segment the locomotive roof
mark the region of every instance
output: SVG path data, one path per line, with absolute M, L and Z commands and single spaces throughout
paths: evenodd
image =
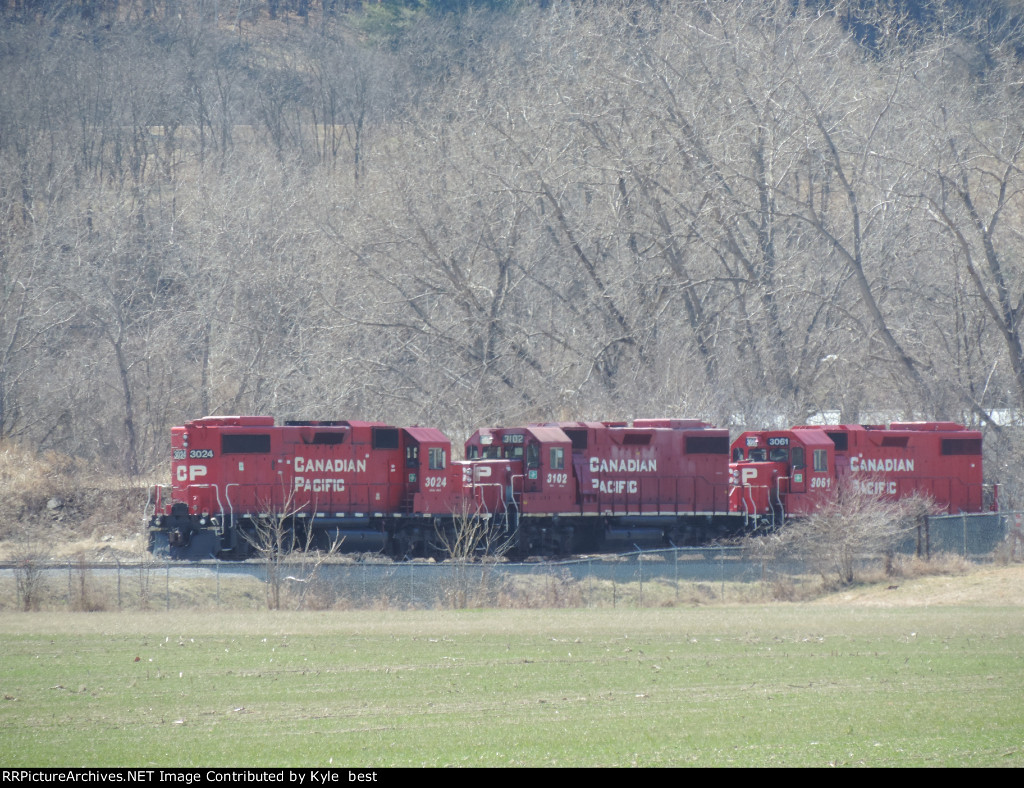
M 972 432 L 962 424 L 948 421 L 938 422 L 921 422 L 893 422 L 889 425 L 859 424 L 819 425 L 798 425 L 793 427 L 794 430 L 821 430 L 835 432 L 876 432 L 880 431 L 889 432 L 899 431 L 922 432 Z
M 568 442 L 570 440 L 561 427 L 548 427 L 532 426 L 525 429 L 539 440 L 546 443 L 557 442 Z
M 787 436 L 797 440 L 806 447 L 832 447 L 834 443 L 827 433 L 826 428 L 822 427 L 802 427 L 798 429 L 775 429 L 746 431 L 741 434 L 732 442 L 732 446 L 746 445 L 746 438 L 753 436 L 761 437 L 776 436 Z
M 274 418 L 261 416 L 208 416 L 187 422 L 182 426 L 199 428 L 216 427 L 274 427 Z
M 407 427 L 405 430 L 411 438 L 420 443 L 431 442 L 439 442 L 448 443 L 450 442 L 447 436 L 439 430 L 435 428 L 423 427 Z

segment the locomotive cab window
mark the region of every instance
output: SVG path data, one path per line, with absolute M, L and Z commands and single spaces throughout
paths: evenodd
M 428 454 L 429 470 L 440 470 L 445 468 L 446 458 L 444 449 L 440 447 L 428 448 Z
M 749 452 L 749 461 L 761 462 L 765 461 L 766 457 L 766 450 L 762 448 L 763 449 L 751 449 Z
M 816 472 L 825 472 L 828 470 L 827 455 L 827 450 L 823 449 L 817 449 L 813 451 L 813 470 Z
M 564 448 L 558 447 L 550 448 L 550 468 L 553 470 L 560 470 L 564 469 Z
M 789 452 L 788 448 L 782 447 L 775 447 L 770 450 L 769 456 L 769 460 L 773 462 L 786 462 L 789 458 Z
M 419 445 L 410 445 L 406 447 L 406 461 L 407 467 L 417 467 L 419 460 Z
M 536 468 L 540 466 L 540 446 L 534 442 L 528 445 L 526 453 L 526 464 L 528 468 Z
M 737 447 L 733 450 L 733 454 L 732 458 L 734 462 L 739 462 L 743 460 L 743 450 L 741 447 Z
M 792 467 L 795 469 L 803 469 L 805 466 L 805 452 L 803 447 L 793 447 L 791 456 L 792 462 Z

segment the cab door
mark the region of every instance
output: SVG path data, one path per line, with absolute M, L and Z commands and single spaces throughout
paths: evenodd
M 805 493 L 807 488 L 806 452 L 804 446 L 792 445 L 790 452 L 791 469 L 790 474 L 790 490 L 794 493 Z
M 542 468 L 542 447 L 540 442 L 529 437 L 524 455 L 524 490 L 527 492 L 539 492 L 542 488 L 541 480 Z

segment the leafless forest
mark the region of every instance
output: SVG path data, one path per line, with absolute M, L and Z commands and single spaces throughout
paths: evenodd
M 170 426 L 207 414 L 248 413 L 288 418 L 366 419 L 440 426 L 458 443 L 476 426 L 541 419 L 691 416 L 734 428 L 803 420 L 823 410 L 855 423 L 877 415 L 962 420 L 987 430 L 987 480 L 1003 484 L 1004 504 L 1024 490 L 1021 441 L 1006 422 L 1024 406 L 1024 76 L 1013 31 L 942 9 L 924 26 L 882 8 L 868 20 L 871 36 L 858 35 L 842 10 L 804 9 L 791 2 L 554 2 L 404 17 L 383 27 L 359 7 L 267 7 L 244 0 L 109 0 L 80 14 L 54 14 L 11 0 L 0 15 L 0 439 L 41 450 L 53 450 L 128 477 L 166 471 Z

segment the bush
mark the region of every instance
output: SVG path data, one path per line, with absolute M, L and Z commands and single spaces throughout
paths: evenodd
M 845 484 L 835 491 L 830 499 L 825 501 L 812 516 L 789 520 L 783 527 L 753 542 L 754 551 L 765 559 L 795 557 L 807 562 L 821 577 L 826 587 L 849 585 L 855 581 L 859 565 L 866 558 L 881 558 L 885 560 L 887 571 L 891 570 L 896 547 L 910 536 L 935 508 L 931 501 L 915 496 L 896 501 L 867 493 Z

